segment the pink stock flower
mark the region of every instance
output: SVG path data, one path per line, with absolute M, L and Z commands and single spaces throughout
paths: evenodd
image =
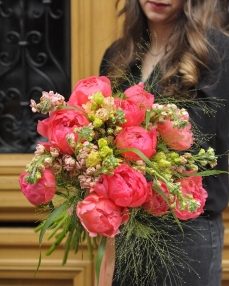
M 43 154 L 45 150 L 45 146 L 41 144 L 38 143 L 36 147 L 36 151 L 34 152 L 36 156 L 39 156 Z
M 68 144 L 66 136 L 70 133 L 72 133 L 75 128 L 80 127 L 86 126 L 90 123 L 85 116 L 81 112 L 71 109 L 64 109 L 62 110 L 55 111 L 50 114 L 50 117 L 41 121 L 38 121 L 37 129 L 38 133 L 47 138 L 52 146 L 58 148 L 62 154 L 63 153 L 72 154 L 73 152 L 72 148 Z M 75 141 L 77 141 L 78 135 L 74 133 Z
M 126 90 L 125 90 L 124 94 L 126 95 L 128 99 L 136 103 L 140 108 L 141 109 L 151 109 L 154 102 L 154 95 L 153 95 L 145 90 L 144 89 L 144 83 L 139 83 L 139 84 L 132 86 Z
M 80 201 L 77 205 L 76 213 L 85 229 L 88 231 L 90 236 L 93 237 L 97 236 L 98 234 L 103 236 L 112 237 L 119 233 L 119 226 L 121 225 L 123 218 L 122 219 L 121 207 L 116 205 L 114 202 L 107 198 L 100 197 L 98 194 L 92 193 L 86 197 L 83 201 Z
M 98 77 L 96 76 L 91 76 L 91 77 L 84 79 L 81 80 L 76 84 L 67 104 L 69 105 L 76 106 L 81 106 L 89 101 L 89 97 L 98 92 L 102 93 L 104 97 L 107 97 L 112 95 L 111 85 L 110 81 L 107 77 L 103 76 Z
M 173 122 L 168 119 L 162 124 L 158 124 L 157 129 L 157 130 L 167 145 L 172 149 L 176 150 L 180 150 L 180 151 L 189 149 L 192 146 L 193 142 L 193 134 L 191 130 L 191 125 L 189 122 L 186 127 L 182 128 L 179 128 L 173 127 Z
M 169 210 L 169 206 L 168 205 L 162 196 L 152 188 L 152 182 L 148 182 L 148 185 L 150 189 L 150 197 L 148 201 L 143 204 L 143 208 L 148 212 L 156 216 L 161 216 L 165 214 Z M 169 193 L 168 190 L 168 189 L 165 183 L 162 183 L 160 187 L 160 188 L 164 193 L 168 198 Z
M 118 149 L 132 148 L 136 148 L 144 154 L 147 158 L 151 158 L 156 152 L 157 137 L 156 136 L 156 129 L 153 128 L 153 129 L 149 131 L 143 128 L 144 127 L 135 126 L 131 126 L 133 127 L 122 128 L 124 129 L 120 132 L 119 132 L 116 138 L 116 144 Z M 137 160 L 141 159 L 137 154 L 133 152 L 127 151 L 127 152 L 120 153 L 125 159 L 137 161 Z
M 20 187 L 27 199 L 30 203 L 36 206 L 49 203 L 52 199 L 56 192 L 56 185 L 55 178 L 53 174 L 50 169 L 45 169 L 45 170 L 41 177 L 37 182 L 36 184 L 31 184 L 26 181 L 25 178 L 29 174 L 26 172 L 21 173 L 19 180 Z
M 149 195 L 149 190 L 146 179 L 142 174 L 125 164 L 123 164 L 118 167 L 114 169 L 114 175 L 101 175 L 101 183 L 97 183 L 91 190 L 104 197 L 112 200 L 116 205 L 124 207 L 136 207 L 140 206 L 145 202 Z
M 115 104 L 117 108 L 121 108 L 125 115 L 125 117 L 127 121 L 123 124 L 120 126 L 125 127 L 140 125 L 143 121 L 145 117 L 145 114 L 146 108 L 142 108 L 140 109 L 138 105 L 134 102 L 130 100 L 126 99 L 115 98 Z
M 193 176 L 188 177 L 185 177 L 175 182 L 181 182 L 182 193 L 184 197 L 185 197 L 190 194 L 192 195 L 194 200 L 196 200 L 199 206 L 197 210 L 193 212 L 188 211 L 188 207 L 187 207 L 183 210 L 180 205 L 178 200 L 175 201 L 176 206 L 174 210 L 175 215 L 181 220 L 185 220 L 198 217 L 200 214 L 204 212 L 204 206 L 208 195 L 207 191 L 203 188 L 202 181 L 202 177 L 200 176 Z

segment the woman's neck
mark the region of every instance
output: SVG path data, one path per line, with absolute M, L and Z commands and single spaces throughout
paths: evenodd
M 173 25 L 157 25 L 150 23 L 149 24 L 149 29 L 151 36 L 151 49 L 152 53 L 157 54 L 163 48 L 164 48 L 167 42 L 167 40 L 173 29 Z
M 164 55 L 166 52 L 166 46 L 168 38 L 171 32 L 172 32 L 173 26 L 165 25 L 149 25 L 149 28 L 151 36 L 151 41 L 149 47 L 149 49 L 142 60 L 142 82 L 146 81 L 154 69 L 155 67 Z

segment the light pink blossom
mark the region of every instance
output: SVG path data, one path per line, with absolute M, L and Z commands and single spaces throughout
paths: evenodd
M 180 151 L 189 149 L 192 146 L 193 142 L 193 134 L 191 130 L 191 124 L 189 123 L 183 128 L 179 128 L 173 127 L 173 122 L 168 119 L 162 124 L 158 124 L 157 126 L 157 130 L 167 145 L 172 149 L 176 150 L 180 150 Z
M 144 127 L 135 126 L 131 126 L 133 127 L 122 128 L 124 129 L 120 132 L 118 134 L 115 141 L 118 149 L 133 148 L 135 148 L 142 152 L 147 158 L 151 158 L 156 152 L 157 137 L 156 136 L 156 130 L 154 127 L 153 129 L 149 131 L 143 128 Z M 121 153 L 121 157 L 122 156 L 127 159 L 136 161 L 142 159 L 140 156 L 135 153 L 130 151 L 128 151 Z
M 37 182 L 36 184 L 32 184 L 28 183 L 25 179 L 25 177 L 29 175 L 28 173 L 24 172 L 20 174 L 19 181 L 20 187 L 23 193 L 26 197 L 28 201 L 32 204 L 36 206 L 49 203 L 52 199 L 56 192 L 56 185 L 55 178 L 53 174 L 50 169 L 45 169 L 45 170 L 41 177 Z
M 179 219 L 184 220 L 185 220 L 198 217 L 200 214 L 204 212 L 204 206 L 208 195 L 207 191 L 203 188 L 202 181 L 202 177 L 200 176 L 189 176 L 191 177 L 186 177 L 181 179 L 175 182 L 180 182 L 181 186 L 182 195 L 186 198 L 189 194 L 190 195 L 194 198 L 193 199 L 197 201 L 198 207 L 196 211 L 192 212 L 189 211 L 187 206 L 183 209 L 181 205 L 180 204 L 178 199 L 175 200 L 175 207 L 174 212 Z
M 119 233 L 119 228 L 123 220 L 121 211 L 121 207 L 116 205 L 113 201 L 108 198 L 103 198 L 97 194 L 93 193 L 86 197 L 83 201 L 80 201 L 77 205 L 76 213 L 85 229 L 88 231 L 90 236 L 93 237 L 100 235 L 109 237 L 113 237 Z
M 49 118 L 43 120 L 38 122 L 38 126 L 37 127 L 38 133 L 47 138 L 48 138 L 50 144 L 54 147 L 59 149 L 62 154 L 66 153 L 71 155 L 74 151 L 69 145 L 66 138 L 68 134 L 73 132 L 74 128 L 79 127 L 86 126 L 90 123 L 85 116 L 80 112 L 75 110 L 69 109 L 65 109 L 61 110 L 58 110 L 51 113 Z M 75 134 L 75 140 L 77 143 L 78 135 L 79 134 Z
M 159 216 L 166 214 L 169 209 L 169 206 L 163 197 L 156 191 L 154 189 L 152 186 L 154 182 L 150 182 L 149 181 L 148 186 L 150 190 L 150 196 L 149 200 L 145 203 L 143 204 L 143 208 L 148 212 L 154 215 Z M 168 189 L 165 183 L 162 182 L 160 187 L 159 187 L 161 191 L 165 194 L 166 197 L 170 196 L 169 195 Z
M 88 78 L 80 80 L 75 86 L 73 91 L 67 103 L 68 105 L 77 106 L 81 106 L 89 101 L 89 97 L 98 92 L 102 93 L 104 97 L 107 97 L 112 95 L 112 93 L 110 81 L 107 77 L 103 76 L 97 77 L 98 76 L 93 76 Z
M 97 183 L 91 190 L 104 197 L 110 199 L 117 205 L 124 207 L 136 207 L 140 206 L 145 202 L 149 195 L 149 189 L 145 178 L 142 174 L 125 164 L 123 164 L 118 167 L 114 169 L 114 175 L 101 175 L 100 178 L 101 182 Z
M 124 127 L 135 126 L 140 125 L 143 121 L 145 117 L 145 114 L 146 110 L 145 106 L 140 108 L 136 103 L 130 100 L 126 99 L 115 98 L 115 104 L 117 108 L 121 108 L 125 115 L 126 122 L 120 126 Z
M 154 102 L 154 95 L 151 95 L 153 94 L 147 92 L 144 88 L 144 83 L 139 83 L 139 84 L 132 86 L 126 90 L 125 90 L 124 94 L 126 95 L 128 99 L 136 103 L 140 109 L 151 109 Z

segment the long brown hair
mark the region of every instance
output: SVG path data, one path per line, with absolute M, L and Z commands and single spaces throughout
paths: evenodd
M 202 71 L 207 70 L 210 56 L 210 50 L 213 48 L 209 42 L 207 35 L 209 31 L 218 30 L 226 34 L 227 15 L 226 0 L 184 0 L 183 12 L 180 16 L 174 29 L 167 42 L 168 47 L 170 47 L 168 51 L 160 62 L 161 75 L 160 86 L 163 91 L 163 95 L 169 96 L 183 94 L 192 87 L 196 85 Z M 138 55 L 142 54 L 142 50 L 146 50 L 150 40 L 150 36 L 148 30 L 147 19 L 141 8 L 138 0 L 126 0 L 124 6 L 119 12 L 119 16 L 124 15 L 124 20 L 122 34 L 119 40 L 115 43 L 114 50 L 119 52 L 114 53 L 110 61 L 113 63 L 110 67 L 108 76 L 111 80 L 115 78 L 122 78 L 127 67 L 135 63 Z M 116 8 L 117 8 L 121 0 L 116 0 Z M 120 67 L 117 70 L 116 66 Z

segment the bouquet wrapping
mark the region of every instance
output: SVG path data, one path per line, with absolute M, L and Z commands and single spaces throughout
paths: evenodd
M 158 236 L 163 229 L 162 225 L 178 225 L 182 233 L 182 221 L 197 218 L 204 210 L 207 193 L 202 184 L 202 176 L 216 174 L 218 170 L 208 170 L 216 165 L 217 158 L 212 147 L 207 150 L 195 147 L 195 138 L 187 110 L 169 102 L 155 102 L 154 95 L 146 91 L 143 83 L 135 84 L 123 92 L 113 93 L 109 78 L 92 76 L 77 83 L 67 103 L 59 93 L 43 92 L 39 103 L 31 100 L 32 111 L 50 115 L 45 119 L 38 122 L 37 131 L 48 141 L 38 143 L 34 157 L 20 176 L 19 181 L 21 189 L 30 203 L 49 211 L 49 215 L 36 229 L 40 234 L 39 243 L 42 243 L 43 236 L 47 229 L 51 229 L 51 237 L 56 235 L 56 241 L 47 254 L 51 254 L 62 240 L 65 239 L 65 253 L 63 264 L 67 261 L 68 251 L 73 248 L 76 253 L 82 242 L 86 241 L 92 259 L 94 250 L 98 248 L 98 254 L 96 264 L 97 280 L 98 278 L 107 238 L 116 238 L 116 256 L 110 259 L 115 259 L 121 276 L 135 267 L 144 260 L 144 256 L 139 260 L 138 252 L 146 253 L 151 248 L 157 249 L 158 255 L 167 256 L 164 266 L 172 272 L 169 263 L 173 264 L 176 257 L 168 251 L 179 253 L 174 241 L 172 246 L 166 245 L 166 240 L 159 240 Z M 134 270 L 133 279 L 137 285 L 143 285 L 154 274 L 155 264 L 152 270 L 144 275 L 143 281 Z M 135 259 L 131 252 L 130 246 L 135 243 Z M 124 270 L 122 265 L 130 265 Z M 168 252 L 163 254 L 165 247 Z

